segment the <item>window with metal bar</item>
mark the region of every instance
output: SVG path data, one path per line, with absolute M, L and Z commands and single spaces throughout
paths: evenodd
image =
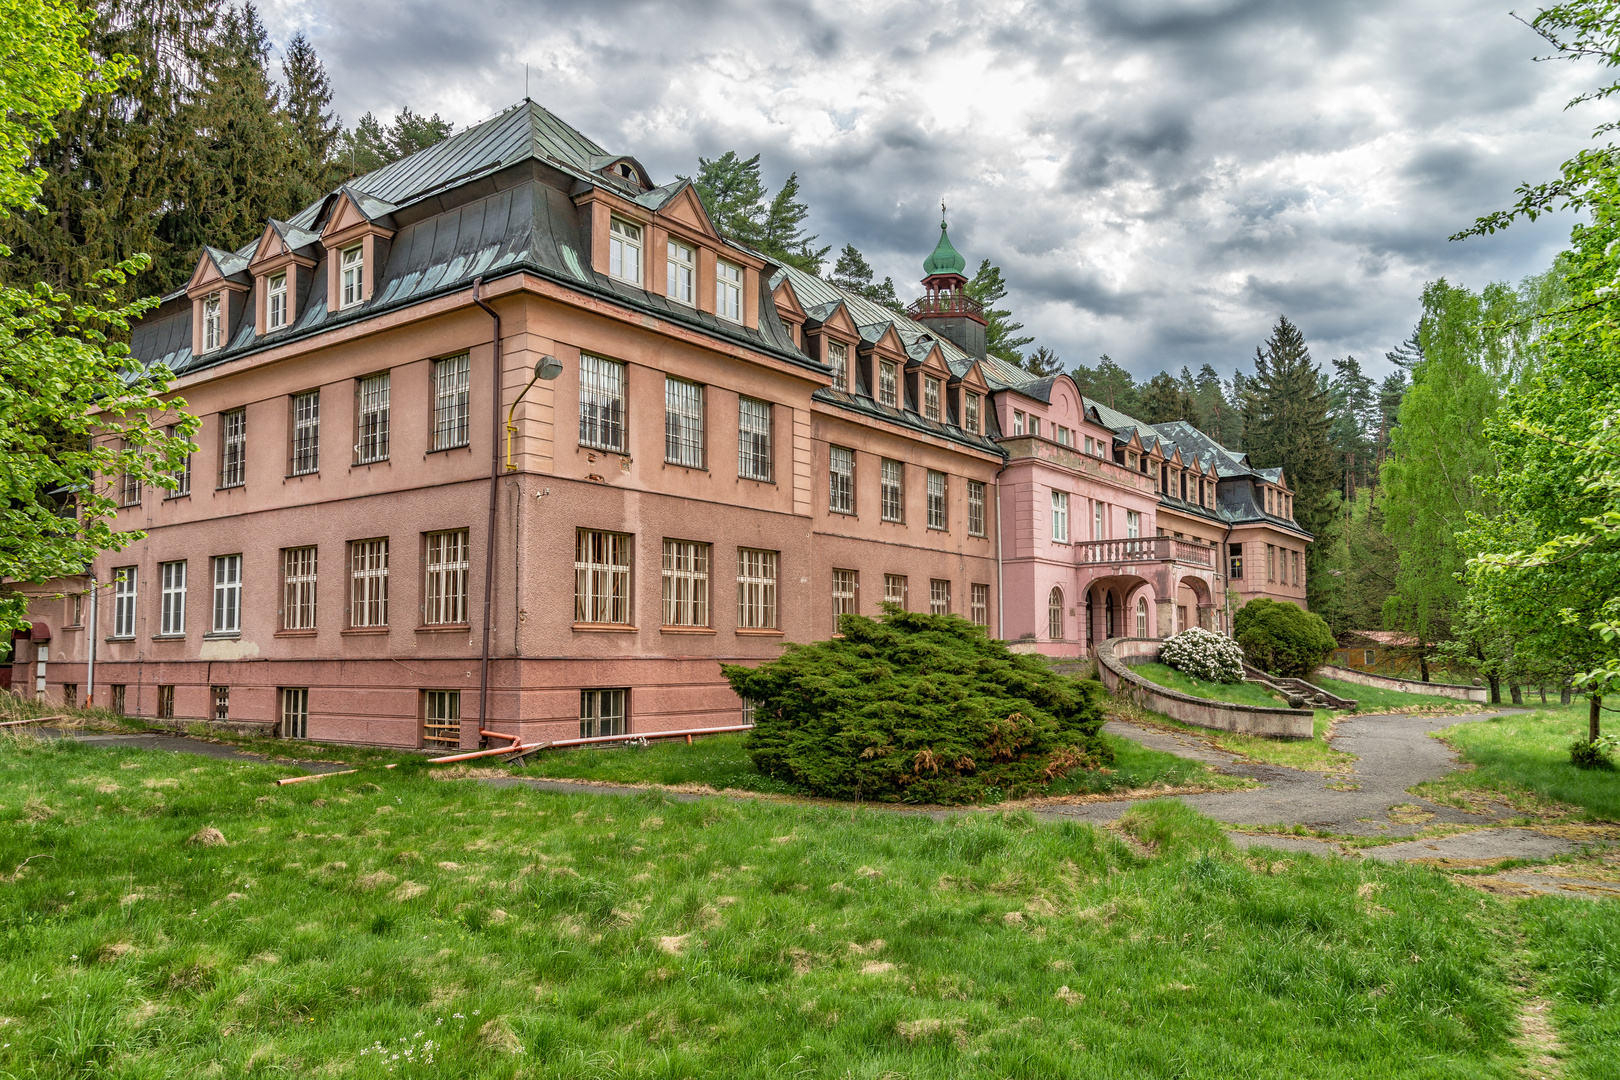
M 893 408 L 899 408 L 898 381 L 898 369 L 896 363 L 889 361 L 880 361 L 878 383 L 878 399 L 880 404 Z
M 308 737 L 308 713 L 309 689 L 305 688 L 279 687 L 280 705 L 280 731 L 283 738 L 303 739 Z
M 1069 538 L 1068 528 L 1069 516 L 1069 493 L 1054 490 L 1051 494 L 1051 502 L 1052 506 L 1051 517 L 1052 538 L 1054 542 L 1067 543 Z
M 129 566 L 115 569 L 114 574 L 114 603 L 113 638 L 131 638 L 135 637 L 138 588 L 138 567 Z
M 433 397 L 433 450 L 441 450 L 469 445 L 470 400 L 469 395 L 470 362 L 468 353 L 437 360 L 432 363 Z
M 983 537 L 986 533 L 985 500 L 986 490 L 983 481 L 968 480 L 967 485 L 967 528 L 970 536 Z
M 929 469 L 926 480 L 927 500 L 927 528 L 943 530 L 948 528 L 947 495 L 947 487 L 946 474 Z
M 941 409 L 942 387 L 941 380 L 933 377 L 924 376 L 924 417 L 936 422 L 941 420 Z
M 389 541 L 385 538 L 353 541 L 350 545 L 351 565 L 350 627 L 355 628 L 372 628 L 388 626 L 388 606 Z
M 624 735 L 627 731 L 627 711 L 628 689 L 587 689 L 581 692 L 580 719 L 580 738 L 587 738 Z
M 906 604 L 908 585 L 906 575 L 884 574 L 884 602 L 896 604 L 904 608 Z
M 283 593 L 282 630 L 311 630 L 317 627 L 317 547 L 308 546 L 283 550 Z
M 744 397 L 739 400 L 739 448 L 738 471 L 739 477 L 770 482 L 773 478 L 772 441 L 772 404 Z
M 1054 586 L 1049 595 L 1048 609 L 1049 621 L 1049 639 L 1053 641 L 1061 641 L 1065 638 L 1064 615 L 1064 600 L 1061 588 Z
M 834 446 L 829 449 L 829 510 L 834 513 L 853 514 L 855 510 L 854 479 L 855 468 L 854 451 Z
M 212 719 L 216 721 L 229 721 L 229 708 L 230 688 L 226 686 L 211 686 L 212 714 Z
M 202 351 L 206 353 L 220 348 L 224 344 L 222 295 L 216 291 L 205 298 L 202 307 L 203 328 L 202 337 Z
M 662 593 L 663 625 L 673 627 L 705 627 L 709 625 L 709 572 L 710 544 L 665 539 L 662 548 Z
M 835 631 L 837 629 L 839 615 L 858 613 L 858 572 L 854 570 L 834 568 L 832 572 L 832 601 Z
M 677 302 L 689 306 L 695 304 L 696 256 L 694 249 L 687 245 L 671 239 L 667 241 L 666 280 L 666 295 Z
M 423 745 L 454 748 L 460 746 L 460 690 L 425 690 L 423 694 Z
M 362 378 L 358 382 L 356 463 L 365 464 L 387 460 L 390 452 L 390 373 L 383 372 Z
M 738 629 L 777 629 L 777 580 L 778 552 L 741 548 L 738 552 Z
M 625 450 L 625 364 L 582 353 L 580 361 L 580 406 L 579 443 L 584 446 L 619 452 Z
M 949 615 L 951 611 L 951 584 L 950 580 L 932 579 L 930 583 L 930 613 L 936 615 Z
M 157 719 L 174 719 L 174 684 L 160 684 L 157 688 Z
M 979 394 L 972 392 L 964 392 L 963 425 L 964 429 L 975 434 L 981 434 L 981 399 Z
M 227 488 L 245 484 L 246 419 L 245 408 L 221 413 L 221 462 L 220 487 Z
M 970 620 L 977 625 L 988 627 L 989 623 L 989 585 L 985 583 L 973 583 L 970 588 Z
M 183 561 L 160 563 L 161 605 L 160 636 L 179 636 L 185 634 L 187 564 Z
M 701 385 L 672 377 L 666 377 L 666 462 L 687 467 L 704 468 L 704 393 Z
M 846 391 L 850 390 L 848 374 L 848 350 L 846 344 L 836 341 L 828 341 L 827 347 L 828 363 L 832 370 L 833 375 L 832 388 Z
M 468 585 L 470 557 L 467 529 L 426 534 L 424 605 L 424 625 L 455 625 L 468 623 Z
M 240 633 L 241 622 L 242 555 L 236 554 L 213 557 L 213 610 L 212 633 Z
M 722 261 L 717 261 L 716 277 L 717 301 L 716 311 L 721 318 L 740 323 L 742 319 L 742 286 L 744 273 L 742 267 Z
M 904 522 L 904 466 L 901 461 L 890 459 L 882 459 L 880 469 L 880 505 L 882 521 Z
M 121 473 L 119 480 L 118 503 L 119 507 L 132 507 L 140 505 L 143 493 L 141 481 L 138 475 L 130 472 Z M 124 449 L 129 449 L 129 445 L 125 444 Z
M 364 270 L 363 245 L 356 245 L 341 252 L 341 279 L 340 308 L 346 308 L 360 303 L 363 298 L 363 274 Z
M 292 429 L 290 475 L 302 475 L 316 472 L 319 468 L 319 441 L 320 395 L 318 390 L 294 395 L 291 399 Z
M 181 465 L 171 476 L 171 481 L 169 487 L 169 498 L 190 495 L 191 479 L 191 454 L 187 453 L 184 457 Z M 166 434 L 171 438 L 178 437 L 177 425 L 167 425 Z
M 627 625 L 631 622 L 630 596 L 631 578 L 630 535 L 583 529 L 577 531 L 576 556 L 575 622 Z
M 287 323 L 287 275 L 283 273 L 269 277 L 267 284 L 266 315 L 266 328 L 271 331 L 283 328 Z
M 642 230 L 640 226 L 615 218 L 610 221 L 609 248 L 609 272 L 611 276 L 631 283 L 640 284 L 641 278 Z

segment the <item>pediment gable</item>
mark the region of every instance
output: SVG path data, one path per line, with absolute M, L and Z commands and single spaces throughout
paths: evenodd
M 1126 448 L 1140 452 L 1143 448 L 1143 444 L 1138 432 L 1133 428 L 1128 438 L 1125 442 Z
M 197 265 L 185 288 L 186 293 L 193 297 L 223 288 L 238 289 L 247 287 L 249 283 L 244 272 L 247 264 L 244 258 L 204 246 Z
M 780 283 L 773 292 L 773 301 L 782 317 L 788 321 L 803 323 L 807 318 L 807 314 L 788 278 L 784 276 Z
M 944 376 L 947 380 L 952 376 L 949 367 L 945 360 L 943 352 L 937 343 L 930 343 L 928 350 L 919 357 L 914 356 L 907 366 L 912 369 L 922 369 L 934 374 Z
M 718 234 L 694 187 L 689 184 L 675 195 L 657 212 L 660 216 L 714 239 L 719 240 Z
M 903 359 L 906 354 L 905 346 L 895 329 L 892 323 L 883 324 L 882 332 L 869 341 L 863 340 L 862 348 L 869 349 L 885 354 L 889 359 Z M 875 329 L 872 325 L 861 329 L 864 339 Z
M 829 305 L 824 306 L 810 313 L 806 326 L 821 332 L 829 332 L 852 343 L 860 341 L 860 331 L 850 314 L 847 306 L 841 299 Z
M 329 243 L 333 238 L 342 237 L 346 239 L 368 227 L 372 230 L 390 237 L 394 234 L 383 222 L 392 206 L 370 199 L 365 199 L 362 206 L 362 197 L 357 197 L 349 188 L 343 187 L 333 196 L 334 200 L 319 236 L 324 243 Z
M 979 362 L 975 359 L 961 376 L 952 381 L 964 388 L 988 395 L 990 391 L 989 385 L 982 372 Z

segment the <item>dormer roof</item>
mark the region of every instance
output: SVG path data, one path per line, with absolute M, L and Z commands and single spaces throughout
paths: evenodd
M 616 182 L 627 182 L 643 189 L 655 187 L 646 169 L 633 157 L 625 155 L 592 154 L 590 160 L 591 171 L 608 177 Z
M 896 331 L 893 322 L 883 322 L 879 323 L 871 323 L 858 327 L 863 346 L 899 356 L 906 356 L 906 346 Z
M 806 320 L 808 316 L 793 287 L 790 280 L 783 278 L 777 285 L 772 292 L 773 301 L 778 310 L 785 313 L 794 321 L 802 323 Z
M 854 340 L 860 339 L 860 331 L 844 301 L 841 299 L 817 305 L 807 310 L 806 328 L 810 330 L 830 330 Z
M 396 207 L 392 204 L 357 190 L 349 184 L 343 184 L 327 199 L 326 218 L 320 234 L 323 240 L 350 233 L 359 227 L 370 225 L 391 232 L 393 223 L 389 216 Z
M 193 295 L 222 286 L 251 286 L 253 280 L 248 272 L 249 259 L 244 255 L 204 245 L 198 263 L 184 290 L 188 294 Z

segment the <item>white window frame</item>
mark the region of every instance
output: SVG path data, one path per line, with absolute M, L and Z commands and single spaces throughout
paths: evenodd
M 643 228 L 639 225 L 615 217 L 610 219 L 609 244 L 609 276 L 637 285 L 642 284 L 642 272 Z
M 1064 596 L 1060 586 L 1053 586 L 1049 593 L 1048 600 L 1048 636 L 1050 641 L 1063 641 L 1066 637 L 1066 622 L 1064 610 Z
M 423 624 L 430 626 L 464 625 L 469 623 L 469 608 L 470 546 L 468 529 L 431 532 L 424 535 L 424 587 Z
M 185 635 L 187 562 L 183 560 L 159 563 L 161 596 L 160 636 L 181 636 Z
M 777 584 L 779 553 L 767 550 L 738 548 L 738 629 L 759 630 L 777 630 Z
M 318 608 L 318 550 L 314 545 L 282 549 L 283 597 L 281 628 L 288 631 L 311 630 L 317 628 Z
M 1067 543 L 1069 539 L 1069 493 L 1053 490 L 1051 494 L 1052 512 L 1051 529 L 1052 541 L 1060 543 Z
M 851 449 L 835 446 L 829 446 L 829 512 L 852 515 L 856 513 L 855 491 L 855 452 Z
M 1025 428 L 1026 414 L 1015 409 L 1012 414 L 1013 418 L 1013 430 L 1012 434 L 1015 436 L 1021 436 L 1025 434 Z
M 1145 597 L 1139 597 L 1136 609 L 1136 621 L 1137 637 L 1144 638 L 1149 637 L 1148 626 L 1148 605 Z
M 963 425 L 966 430 L 974 434 L 981 434 L 981 400 L 980 395 L 974 392 L 968 391 L 964 393 Z
M 879 373 L 878 400 L 880 404 L 893 408 L 899 408 L 899 382 L 898 365 L 892 361 L 879 361 Z
M 669 237 L 666 242 L 666 295 L 668 299 L 689 307 L 695 306 L 696 290 L 696 250 L 689 245 Z
M 202 353 L 215 351 L 224 345 L 224 306 L 222 292 L 213 292 L 204 298 L 202 304 Z
M 904 463 L 898 460 L 885 458 L 881 460 L 880 473 L 880 500 L 881 520 L 902 523 L 905 519 L 904 514 Z
M 310 391 L 292 395 L 290 401 L 291 423 L 291 441 L 289 463 L 289 475 L 296 476 L 319 472 L 320 432 L 320 390 Z
M 665 463 L 696 469 L 705 469 L 704 436 L 704 387 L 700 384 L 666 375 Z
M 138 566 L 129 566 L 114 569 L 114 602 L 113 637 L 120 639 L 134 639 L 136 632 L 136 619 L 138 599 Z
M 835 633 L 838 628 L 838 618 L 844 614 L 858 614 L 859 598 L 859 574 L 857 570 L 835 567 L 832 571 L 832 586 L 833 624 Z
M 432 412 L 432 450 L 437 451 L 470 446 L 470 354 L 462 353 L 457 355 L 433 360 L 431 366 Z
M 266 308 L 266 330 L 275 330 L 285 327 L 287 323 L 287 293 L 288 275 L 284 272 L 271 276 L 267 281 Z
M 308 737 L 309 688 L 278 687 L 281 736 L 285 738 L 304 739 Z
M 977 625 L 989 627 L 989 585 L 985 583 L 973 583 L 970 587 L 970 621 Z
M 986 533 L 986 494 L 984 481 L 968 480 L 967 485 L 967 521 L 968 535 L 982 538 Z
M 850 391 L 848 347 L 845 343 L 829 339 L 827 345 L 828 363 L 833 373 L 833 388 L 846 392 Z
M 943 392 L 941 379 L 925 375 L 923 380 L 924 384 L 923 414 L 926 419 L 937 422 L 941 421 L 942 400 Z
M 362 302 L 363 298 L 364 270 L 364 244 L 357 244 L 340 251 L 341 279 L 339 309 L 346 309 Z
M 739 442 L 738 477 L 766 482 L 773 482 L 773 446 L 772 437 L 773 409 L 771 403 L 745 397 L 739 397 Z
M 610 688 L 606 689 L 586 689 L 581 691 L 580 726 L 580 738 L 587 738 L 624 735 L 629 732 L 628 715 L 629 688 Z
M 460 690 L 424 690 L 423 695 L 423 745 L 455 748 L 460 746 Z
M 948 530 L 948 480 L 945 473 L 928 469 L 926 481 L 927 501 L 927 528 L 942 531 Z
M 356 464 L 369 464 L 388 460 L 390 452 L 390 402 L 391 380 L 389 371 L 359 378 L 357 388 L 357 429 L 358 439 L 355 448 Z
M 580 363 L 580 399 L 579 445 L 588 447 L 622 453 L 626 450 L 626 367 L 624 363 L 582 352 Z
M 379 629 L 389 626 L 388 596 L 389 588 L 389 538 L 381 537 L 349 542 L 349 626 L 353 629 Z
M 240 553 L 213 557 L 213 609 L 211 634 L 239 634 L 241 630 L 242 600 L 242 569 L 243 557 Z
M 904 575 L 886 574 L 884 576 L 884 602 L 896 604 L 904 608 L 906 604 L 908 591 L 908 577 Z
M 221 460 L 220 487 L 227 488 L 245 485 L 246 473 L 246 408 L 239 408 L 221 413 Z
M 172 474 L 172 485 L 166 497 L 173 498 L 190 495 L 191 489 L 191 454 L 187 453 L 180 468 Z M 166 430 L 166 435 L 171 438 L 178 438 L 177 425 L 167 425 Z
M 662 546 L 662 599 L 663 623 L 664 627 L 705 628 L 709 626 L 709 597 L 711 545 L 699 542 L 665 539 Z
M 1141 515 L 1139 511 L 1127 510 L 1126 515 L 1126 538 L 1131 539 L 1139 538 L 1141 534 Z
M 632 576 L 631 535 L 600 530 L 578 529 L 576 533 L 575 623 L 595 625 L 630 625 L 632 621 L 631 594 Z
M 1104 504 L 1100 501 L 1093 501 L 1093 540 L 1101 540 L 1106 539 L 1106 517 Z
M 743 322 L 742 303 L 742 287 L 744 279 L 743 267 L 721 260 L 717 260 L 716 269 L 716 315 L 731 322 L 739 323 Z
M 935 615 L 951 615 L 951 583 L 949 579 L 930 579 L 929 613 Z

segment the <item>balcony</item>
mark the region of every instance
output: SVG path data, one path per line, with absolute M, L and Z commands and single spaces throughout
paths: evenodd
M 906 310 L 906 314 L 913 318 L 921 318 L 947 316 L 966 316 L 984 322 L 983 307 L 981 303 L 965 293 L 937 293 L 923 296 L 914 301 Z
M 1155 562 L 1175 562 L 1213 569 L 1214 548 L 1193 544 L 1171 537 L 1152 537 L 1148 538 L 1083 542 L 1075 545 L 1076 561 L 1081 565 L 1119 564 Z

